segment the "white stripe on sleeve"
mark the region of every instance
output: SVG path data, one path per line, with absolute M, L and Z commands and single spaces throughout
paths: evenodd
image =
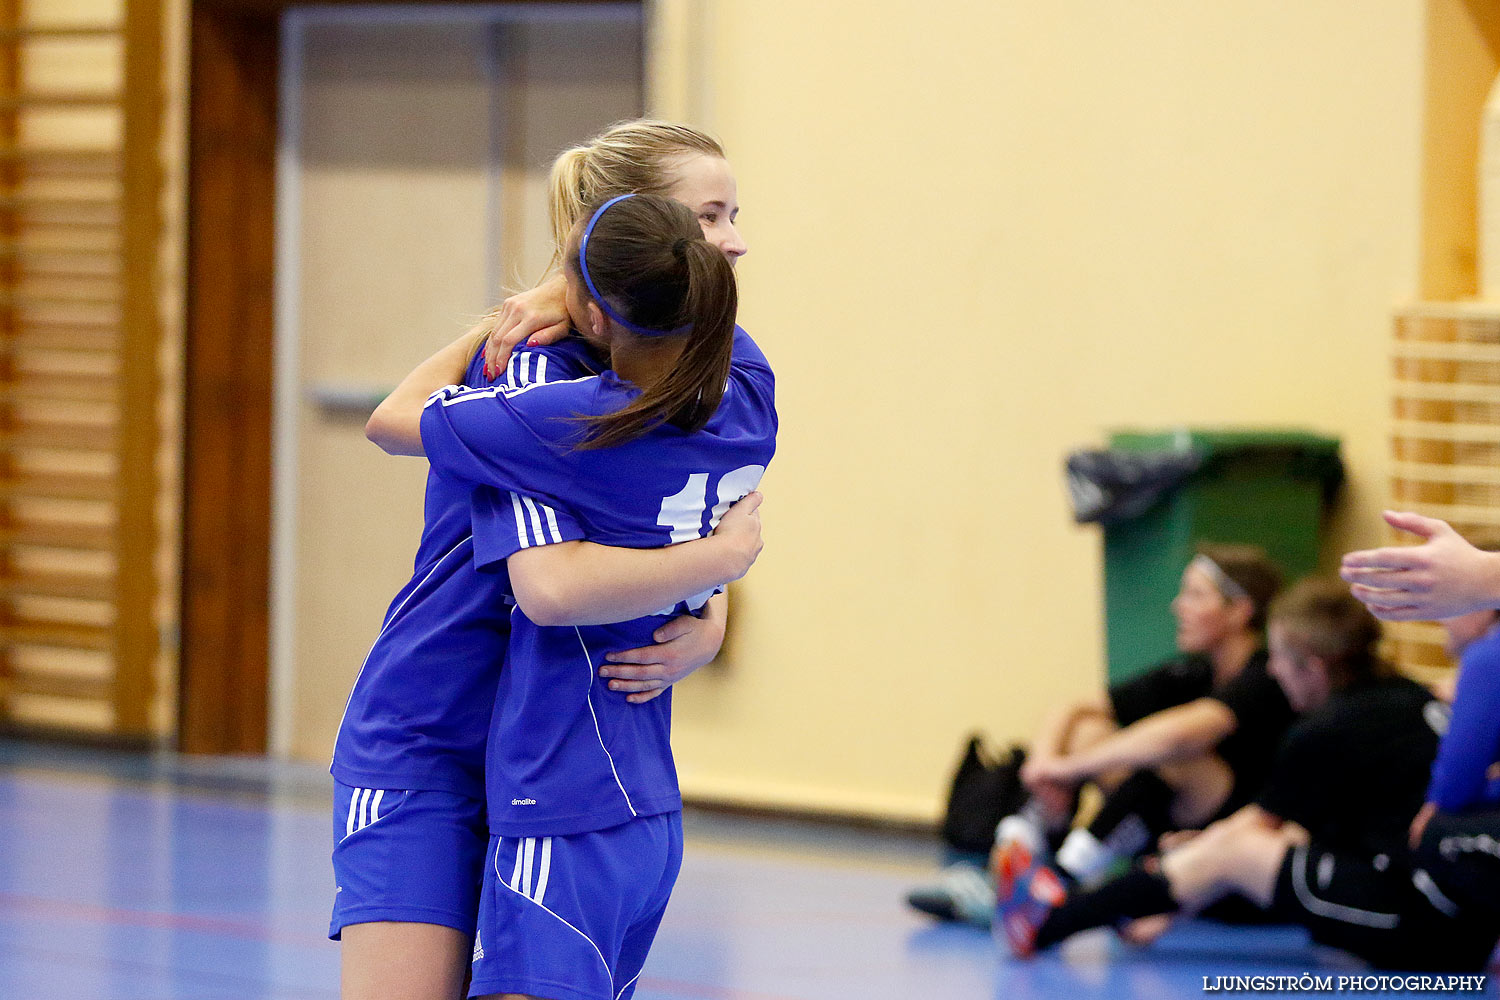
M 428 404 L 439 402 L 444 406 L 484 399 L 494 399 L 496 395 L 511 398 L 540 387 L 542 383 L 535 384 L 511 388 L 502 384 L 480 389 L 454 386 L 439 391 L 429 397 Z M 582 382 L 598 378 L 598 376 L 584 376 L 579 378 L 546 383 L 549 387 Z
M 532 527 L 533 536 L 540 541 L 544 538 L 543 533 L 542 523 L 534 501 L 530 497 L 522 496 L 521 499 L 529 514 Z
M 554 510 L 546 505 L 538 504 L 545 516 L 551 533 L 551 541 L 555 543 L 564 541 L 557 522 Z
M 435 402 L 446 398 L 456 390 L 456 386 L 446 386 L 436 390 L 429 395 L 424 403 L 424 409 L 428 406 Z
M 514 492 L 510 492 L 517 529 L 519 547 L 523 549 L 531 545 L 526 533 L 526 520 L 521 508 L 520 496 Z

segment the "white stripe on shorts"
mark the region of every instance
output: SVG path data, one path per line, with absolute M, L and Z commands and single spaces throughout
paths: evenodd
M 549 876 L 552 847 L 552 837 L 543 837 L 541 856 L 538 868 L 538 875 L 535 890 L 531 897 L 535 902 L 542 903 L 544 899 Z
M 535 838 L 524 838 L 524 856 L 521 892 L 531 898 L 531 891 L 535 843 Z
M 637 971 L 637 974 L 618 991 L 616 995 L 616 1000 L 620 998 L 639 977 L 641 973 Z
M 584 939 L 596 953 L 611 984 L 611 991 L 613 992 L 614 975 L 598 946 L 591 938 L 577 927 L 539 901 L 532 898 L 533 903 Z M 503 838 L 496 838 L 496 849 L 492 865 L 497 878 L 500 879 L 499 860 L 499 848 L 503 842 Z M 518 859 L 520 852 L 520 846 L 518 842 Z M 525 897 L 525 893 L 517 893 Z M 516 886 L 512 885 L 513 891 Z
M 522 870 L 522 860 L 524 848 L 524 839 L 517 841 L 516 857 L 515 864 L 511 878 L 509 882 L 509 887 L 513 890 L 525 895 L 520 886 Z M 498 846 L 497 848 L 497 863 L 498 861 Z
M 352 834 L 356 829 L 357 809 L 361 789 L 354 788 L 352 792 L 346 826 L 346 837 Z

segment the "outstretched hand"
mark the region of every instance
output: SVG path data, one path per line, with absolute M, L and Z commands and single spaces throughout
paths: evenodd
M 1375 616 L 1387 620 L 1435 620 L 1500 606 L 1500 554 L 1483 552 L 1467 542 L 1445 521 L 1416 514 L 1386 511 L 1383 516 L 1392 527 L 1425 540 L 1418 546 L 1394 546 L 1349 553 L 1343 557 L 1340 574 L 1351 586 L 1351 593 L 1368 607 Z

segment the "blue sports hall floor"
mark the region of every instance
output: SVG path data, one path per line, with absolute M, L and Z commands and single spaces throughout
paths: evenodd
M 84 750 L 0 741 L 0 998 L 38 1000 L 330 1000 L 338 995 L 338 948 L 324 937 L 330 899 L 328 778 L 316 769 L 266 765 L 262 762 Z M 1351 976 L 1363 971 L 1350 959 L 1312 947 L 1292 928 L 1225 928 L 1199 921 L 1184 924 L 1147 949 L 1130 949 L 1105 932 L 1077 939 L 1060 954 L 1024 963 L 999 956 L 987 935 L 968 928 L 934 925 L 903 908 L 902 893 L 937 870 L 936 842 L 907 834 L 691 811 L 686 818 L 688 853 L 671 907 L 636 993 L 638 1000 L 906 1000 L 978 998 L 1202 997 L 1219 976 Z M 1348 995 L 1412 995 L 1364 990 Z

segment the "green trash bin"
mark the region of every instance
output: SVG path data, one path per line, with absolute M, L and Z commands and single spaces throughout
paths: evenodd
M 1111 455 L 1176 463 L 1179 478 L 1143 510 L 1104 524 L 1107 659 L 1110 682 L 1126 679 L 1175 653 L 1175 626 L 1169 610 L 1184 568 L 1201 542 L 1253 544 L 1262 547 L 1291 580 L 1316 570 L 1326 510 L 1343 477 L 1338 439 L 1296 430 L 1184 430 L 1122 431 L 1110 436 Z

